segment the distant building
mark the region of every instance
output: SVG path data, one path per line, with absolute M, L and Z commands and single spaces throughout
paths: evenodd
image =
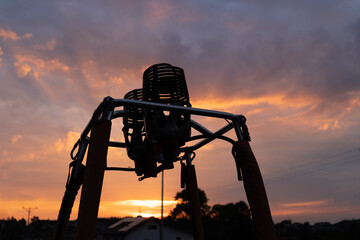
M 104 240 L 160 240 L 160 220 L 155 218 L 148 218 L 138 217 L 134 218 L 130 217 L 126 217 L 108 227 L 102 234 L 101 238 Z M 182 231 L 178 229 L 164 225 L 164 240 L 193 240 L 194 238 L 191 233 Z

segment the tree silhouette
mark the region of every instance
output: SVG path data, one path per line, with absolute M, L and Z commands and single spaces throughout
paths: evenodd
M 23 239 L 23 235 L 26 229 L 26 223 L 25 219 L 22 219 L 18 221 L 13 217 L 12 217 L 5 220 L 0 220 L 0 239 L 16 240 L 20 240 Z
M 186 189 L 185 189 L 176 194 L 175 198 L 178 202 L 175 207 L 170 213 L 170 217 L 174 219 L 190 219 L 191 213 L 189 198 Z M 210 212 L 210 207 L 207 203 L 208 199 L 204 191 L 200 189 L 199 188 L 199 193 L 200 205 L 202 216 L 208 215 Z
M 212 207 L 211 212 L 212 217 L 216 220 L 226 222 L 230 222 L 240 218 L 243 219 L 250 219 L 250 210 L 247 204 L 243 201 L 240 201 L 236 203 L 229 203 L 225 205 L 217 204 Z
M 228 239 L 254 239 L 254 233 L 252 224 L 250 208 L 243 200 L 235 203 L 221 204 L 217 204 L 212 207 L 208 206 L 208 198 L 203 190 L 199 189 L 199 194 L 202 217 L 203 217 L 205 239 L 211 240 Z M 167 223 L 175 224 L 175 225 L 184 229 L 191 229 L 189 198 L 185 189 L 176 194 L 175 198 L 178 202 L 174 209 L 171 211 L 169 216 L 166 220 Z
M 224 204 L 226 205 L 218 204 L 214 205 L 211 210 L 212 221 L 212 225 L 211 229 L 212 231 L 211 236 L 215 239 L 253 239 L 254 235 L 253 232 L 253 228 L 251 218 L 251 213 L 248 205 L 243 201 L 238 201 L 240 202 Z

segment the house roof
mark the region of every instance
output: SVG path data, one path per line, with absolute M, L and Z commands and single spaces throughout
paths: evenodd
M 140 216 L 139 216 L 135 218 L 131 217 L 126 217 L 115 223 L 109 226 L 106 232 L 105 233 L 107 234 L 114 235 L 126 235 L 130 232 L 136 229 L 140 226 L 147 222 L 152 221 L 160 221 L 157 219 L 152 217 L 150 218 L 144 218 Z
M 108 227 L 110 231 L 111 230 L 119 232 L 126 232 L 130 230 L 148 219 L 141 217 L 131 218 L 133 217 L 126 217 Z
M 155 222 L 159 223 L 160 221 L 159 219 L 152 217 L 148 218 L 144 218 L 140 216 L 139 216 L 135 218 L 133 217 L 126 217 L 111 225 L 110 225 L 104 233 L 106 234 L 115 235 L 126 235 L 132 231 L 133 231 L 142 225 L 148 222 Z M 178 227 L 166 224 L 165 226 L 169 228 L 176 229 L 183 232 L 191 234 L 191 232 L 189 232 L 183 229 L 179 229 Z

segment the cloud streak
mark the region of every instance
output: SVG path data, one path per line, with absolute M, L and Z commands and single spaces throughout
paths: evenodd
M 287 203 L 281 204 L 282 206 L 287 207 L 310 207 L 322 205 L 327 204 L 328 201 L 326 200 L 320 200 L 316 201 L 304 202 L 291 203 Z

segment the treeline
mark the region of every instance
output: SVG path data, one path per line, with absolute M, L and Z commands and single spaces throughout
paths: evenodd
M 221 204 L 217 204 L 210 207 L 208 204 L 208 199 L 204 191 L 199 190 L 200 207 L 201 209 L 205 239 L 209 240 L 230 239 L 255 239 L 255 235 L 252 223 L 250 210 L 248 206 L 243 200 L 235 203 Z M 167 218 L 165 218 L 164 223 L 171 226 L 179 228 L 186 231 L 192 231 L 191 214 L 189 200 L 186 191 L 184 190 L 177 193 L 175 199 L 178 203 Z
M 13 217 L 9 218 L 5 220 L 0 220 L 0 240 L 12 240 L 35 239 L 49 239 L 53 236 L 54 228 L 55 230 L 56 221 L 50 220 L 41 220 L 35 215 L 31 220 L 31 224 L 27 225 L 25 219 L 18 220 Z
M 5 220 L 0 220 L 0 240 L 8 240 L 6 239 L 13 240 L 22 239 L 24 233 L 26 229 L 26 221 L 23 219 L 19 220 L 19 221 L 13 217 L 12 217 Z
M 316 224 L 312 225 L 307 222 L 303 223 L 294 223 L 290 220 L 285 220 L 279 223 L 275 224 L 275 229 L 278 236 L 278 240 L 342 240 L 360 240 L 360 219 L 355 220 L 344 220 L 340 222 L 333 224 L 326 222 L 314 223 Z

